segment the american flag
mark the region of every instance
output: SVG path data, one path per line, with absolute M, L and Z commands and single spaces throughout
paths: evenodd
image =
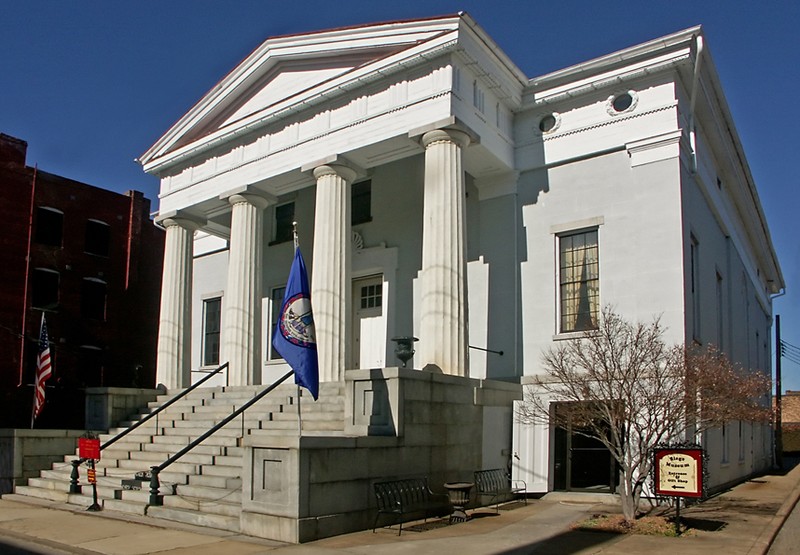
M 52 368 L 48 334 L 46 321 L 43 313 L 40 330 L 39 347 L 36 360 L 36 371 L 35 390 L 33 412 L 31 425 L 33 428 L 33 422 L 39 415 L 44 407 L 45 399 L 45 383 L 52 375 Z

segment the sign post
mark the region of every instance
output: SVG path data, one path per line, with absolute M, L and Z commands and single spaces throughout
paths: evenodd
M 79 455 L 82 460 L 88 461 L 89 466 L 87 470 L 87 478 L 93 489 L 93 504 L 86 509 L 90 511 L 98 511 L 102 510 L 97 498 L 97 486 L 95 461 L 100 459 L 100 442 L 98 437 L 91 432 L 87 432 L 83 437 L 79 438 Z
M 676 501 L 676 534 L 680 536 L 680 508 L 681 498 L 703 498 L 705 493 L 704 466 L 704 459 L 705 453 L 701 447 L 671 447 L 667 446 L 654 449 L 654 475 L 655 495 L 673 497 Z

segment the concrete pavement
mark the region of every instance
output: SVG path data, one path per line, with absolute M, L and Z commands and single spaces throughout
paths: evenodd
M 427 525 L 409 525 L 399 537 L 395 529 L 359 532 L 299 545 L 290 545 L 216 530 L 105 511 L 93 513 L 49 502 L 25 499 L 11 494 L 0 499 L 0 553 L 83 554 L 137 555 L 155 553 L 166 555 L 208 555 L 218 553 L 288 555 L 319 555 L 337 553 L 366 555 L 377 553 L 391 555 L 445 553 L 518 555 L 528 553 L 629 555 L 679 552 L 683 555 L 706 554 L 711 550 L 724 551 L 725 555 L 753 555 L 766 553 L 781 525 L 800 497 L 800 465 L 789 472 L 770 474 L 749 481 L 682 512 L 698 529 L 687 536 L 676 538 L 572 531 L 568 525 L 597 512 L 612 512 L 615 508 L 571 500 L 553 501 L 545 499 L 530 501 L 526 507 L 519 503 L 497 514 L 489 508 L 474 510 L 471 521 L 452 525 L 430 521 Z

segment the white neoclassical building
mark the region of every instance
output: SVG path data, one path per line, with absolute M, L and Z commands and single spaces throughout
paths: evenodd
M 231 71 L 139 159 L 145 170 L 161 180 L 159 217 L 167 234 L 158 349 L 157 380 L 171 389 L 185 387 L 224 361 L 230 367 L 218 380 L 233 386 L 270 383 L 288 369 L 269 342 L 293 255 L 292 223 L 297 222 L 300 246 L 309 267 L 322 382 L 345 382 L 350 372 L 397 367 L 394 336 L 417 336 L 416 354 L 409 364 L 415 371 L 519 384 L 540 372 L 541 350 L 596 325 L 600 307 L 610 304 L 629 319 L 663 318 L 671 341 L 714 344 L 750 369 L 770 369 L 771 295 L 781 292 L 784 283 L 755 185 L 700 26 L 542 76 L 526 77 L 468 14 L 361 26 L 270 38 Z M 509 406 L 490 413 L 500 436 L 477 464 L 513 463 L 515 477 L 526 479 L 529 491 L 613 489 L 613 466 L 567 433 L 558 436 L 546 426 L 512 427 Z M 736 423 L 707 438 L 713 487 L 755 472 L 770 463 L 771 440 L 769 428 Z

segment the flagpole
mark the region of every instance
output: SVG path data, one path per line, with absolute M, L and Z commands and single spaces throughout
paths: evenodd
M 38 372 L 39 374 L 38 365 L 38 354 L 37 357 L 37 368 L 35 377 L 34 381 L 33 396 L 33 400 L 31 418 L 31 429 L 34 429 L 34 425 L 36 416 L 37 405 L 38 385 Z M 45 317 L 43 311 L 40 326 L 39 337 L 40 343 L 41 341 L 42 329 L 44 325 Z
M 29 213 L 25 276 L 23 291 L 23 307 L 27 306 L 28 293 L 31 261 L 31 249 L 33 233 L 33 221 L 35 205 L 36 184 L 38 169 L 38 164 L 35 164 L 33 172 L 31 191 L 31 200 Z M 25 366 L 25 361 L 27 317 L 27 310 L 23 308 L 22 317 L 20 339 L 20 350 L 19 379 L 17 387 L 21 387 L 23 382 L 23 377 Z
M 301 386 L 297 383 L 297 403 L 298 425 L 298 437 L 302 436 L 302 427 L 301 404 Z M 299 242 L 297 228 L 297 221 L 292 221 L 293 229 L 293 240 L 295 253 L 299 247 Z

